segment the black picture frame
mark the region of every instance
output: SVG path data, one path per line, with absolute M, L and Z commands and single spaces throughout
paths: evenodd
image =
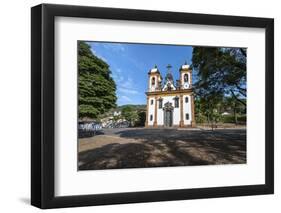
M 247 17 L 214 15 L 172 12 L 139 10 L 106 8 L 98 7 L 74 6 L 46 4 L 42 4 L 31 8 L 31 103 L 31 204 L 43 209 L 50 208 L 70 207 L 113 204 L 147 202 L 205 198 L 215 198 L 220 197 L 270 194 L 274 193 L 274 77 L 274 19 Z M 212 188 L 185 189 L 154 191 L 102 194 L 64 196 L 56 197 L 54 194 L 55 185 L 54 156 L 55 110 L 54 59 L 54 21 L 57 16 L 69 17 L 92 18 L 154 22 L 191 24 L 261 28 L 265 29 L 266 35 L 265 62 L 266 60 L 265 69 L 266 73 L 265 84 L 266 94 L 265 101 L 266 105 L 265 152 L 265 184 L 257 185 L 235 186 L 216 187 Z

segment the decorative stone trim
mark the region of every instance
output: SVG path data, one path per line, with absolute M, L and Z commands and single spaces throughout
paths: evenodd
M 146 113 L 146 118 L 145 127 L 148 127 L 149 115 L 149 98 L 147 95 L 147 100 Z
M 180 121 L 179 126 L 182 127 L 184 126 L 183 113 L 183 96 L 181 93 L 180 98 Z
M 154 107 L 155 105 L 154 110 L 154 118 L 153 127 L 157 127 L 157 104 L 158 106 L 157 102 L 157 98 L 155 96 L 155 102 Z

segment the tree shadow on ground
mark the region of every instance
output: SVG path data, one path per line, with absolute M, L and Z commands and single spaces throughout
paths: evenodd
M 103 131 L 99 130 L 95 131 L 89 131 L 81 132 L 83 131 L 78 132 L 78 136 L 79 140 L 81 138 L 88 138 L 98 135 L 103 135 L 104 133 Z
M 194 131 L 170 129 L 127 129 L 116 132 L 115 134 L 124 139 L 134 139 L 138 143 L 127 143 L 123 144 L 115 143 L 110 144 L 97 148 L 79 153 L 79 161 L 80 163 L 79 170 L 102 169 L 133 168 L 172 166 L 199 165 L 230 164 L 237 164 L 246 163 L 246 130 L 208 131 Z

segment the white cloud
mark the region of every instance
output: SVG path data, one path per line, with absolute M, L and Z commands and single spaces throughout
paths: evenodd
M 131 102 L 132 100 L 128 97 L 124 95 L 122 96 L 121 97 L 121 101 L 120 99 L 121 103 L 123 101 Z
M 107 63 L 108 63 L 107 59 L 101 55 L 96 52 L 93 47 L 92 45 L 91 48 L 90 48 L 93 54 L 99 58 Z
M 138 94 L 140 93 L 136 90 L 128 89 L 124 88 L 120 87 L 122 88 L 118 88 L 118 91 L 122 92 L 120 93 L 133 94 Z
M 134 88 L 134 84 L 135 85 L 132 78 L 128 77 L 126 81 L 125 80 L 121 86 L 125 88 L 132 89 L 130 88 Z
M 145 66 L 143 65 L 145 64 L 137 60 L 136 59 L 129 56 L 125 56 L 128 58 L 126 59 L 130 61 L 130 63 L 131 63 L 135 66 L 136 70 L 141 71 L 143 71 Z
M 138 92 L 136 86 L 136 85 L 131 77 L 129 77 L 126 79 L 125 79 L 121 76 L 119 77 L 122 77 L 122 81 L 119 81 L 117 87 L 119 92 L 127 94 L 140 94 L 139 90 Z M 120 80 L 120 79 L 121 78 L 117 79 Z
M 111 50 L 115 52 L 122 52 L 126 51 L 126 49 L 124 45 L 119 43 L 109 43 L 111 44 L 107 43 L 101 43 L 102 46 L 107 49 Z
M 112 53 L 110 54 L 119 54 L 125 59 L 133 65 L 136 69 L 137 70 L 142 71 L 144 68 L 145 67 L 143 63 L 139 61 L 132 57 L 131 56 L 128 51 L 129 50 L 126 44 L 118 43 L 111 43 L 95 42 L 95 43 L 91 45 L 92 52 L 94 46 L 103 47 L 101 48 L 107 49 L 105 50 Z M 100 56 L 97 55 L 97 53 L 95 53 L 96 55 L 102 59 L 105 59 L 106 62 L 106 60 L 104 57 Z M 117 71 L 118 73 L 118 70 Z
M 124 82 L 124 77 L 118 73 L 113 73 L 112 76 L 117 84 L 122 84 L 123 80 Z
M 113 77 L 115 81 L 117 84 L 117 91 L 122 94 L 125 94 L 136 95 L 141 93 L 138 91 L 137 91 L 136 85 L 131 77 L 124 78 L 124 76 L 122 74 L 123 72 L 124 71 L 119 68 L 118 68 L 114 71 L 116 71 L 113 75 Z
M 107 59 L 100 55 L 96 55 L 97 57 L 101 59 L 105 62 L 108 63 Z

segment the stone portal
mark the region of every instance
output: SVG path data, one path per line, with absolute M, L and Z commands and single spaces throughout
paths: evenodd
M 173 125 L 173 108 L 172 103 L 168 102 L 164 105 L 163 111 L 164 109 L 164 126 L 167 127 L 172 127 Z

